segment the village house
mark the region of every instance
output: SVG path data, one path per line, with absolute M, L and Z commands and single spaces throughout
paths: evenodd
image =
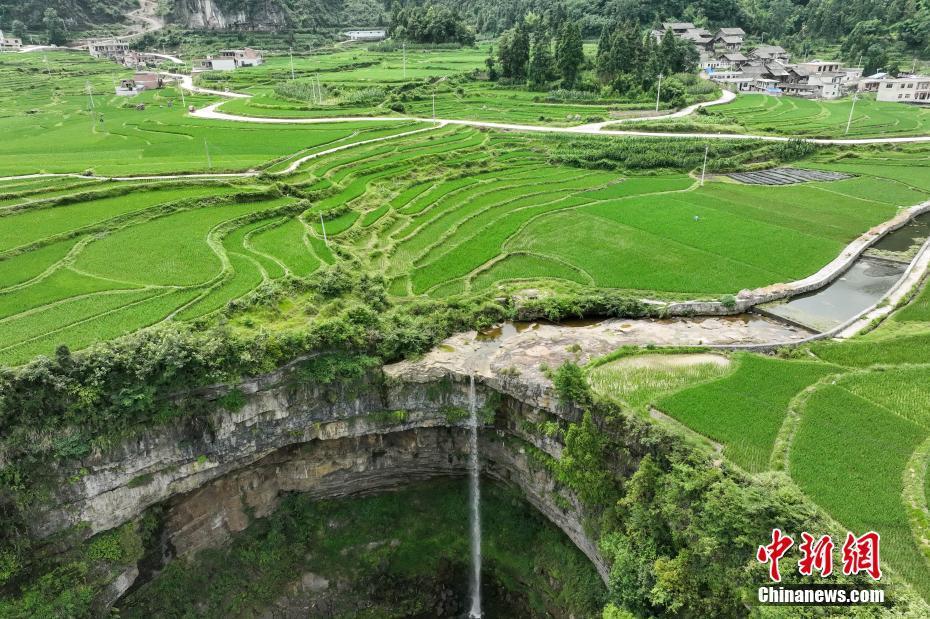
M 257 66 L 263 63 L 263 56 L 260 52 L 251 48 L 246 48 L 242 49 L 236 49 L 220 50 L 216 56 L 208 56 L 205 58 L 193 61 L 192 72 L 219 71 L 229 71 L 244 67 L 250 67 Z
M 741 28 L 721 28 L 713 38 L 712 41 L 713 49 L 718 53 L 733 53 L 740 52 L 743 45 L 745 33 Z
M 662 32 L 670 30 L 677 36 L 681 36 L 691 30 L 695 30 L 696 28 L 694 24 L 689 22 L 662 22 Z
M 146 71 L 137 71 L 131 79 L 122 79 L 114 91 L 117 96 L 134 96 L 146 90 L 151 90 L 163 88 L 164 82 L 163 77 L 154 72 Z
M 770 60 L 786 63 L 790 61 L 790 54 L 783 48 L 779 46 L 761 45 L 749 51 L 747 55 L 750 59 L 763 60 L 763 61 Z
M 351 30 L 344 33 L 347 38 L 351 41 L 380 41 L 385 39 L 387 34 L 386 29 L 370 29 L 368 30 Z
M 18 50 L 22 48 L 22 40 L 18 38 L 11 37 L 4 35 L 2 31 L 0 31 L 0 51 L 7 50 Z
M 878 92 L 880 85 L 890 76 L 885 72 L 878 72 L 870 76 L 862 77 L 859 81 L 858 86 L 858 90 L 862 92 Z
M 137 85 L 141 85 L 144 89 L 149 90 L 158 89 L 162 88 L 164 84 L 163 79 L 159 74 L 149 71 L 137 72 L 134 75 L 133 80 Z
M 248 47 L 243 49 L 236 49 L 220 50 L 217 57 L 226 59 L 230 58 L 233 59 L 236 68 L 257 66 L 263 64 L 263 57 L 261 53 L 254 49 Z
M 115 40 L 91 41 L 88 45 L 88 50 L 91 56 L 95 58 L 107 58 L 122 63 L 125 55 L 130 51 L 129 44 L 113 39 Z
M 713 46 L 714 36 L 707 30 L 699 28 L 695 28 L 677 36 L 682 39 L 691 42 L 699 51 L 704 50 L 712 50 Z
M 122 79 L 115 89 L 115 94 L 118 96 L 124 96 L 128 97 L 135 96 L 140 93 L 146 88 L 142 85 L 137 83 L 132 79 Z
M 221 71 L 231 71 L 236 69 L 235 59 L 231 58 L 215 58 L 211 56 L 207 56 L 206 58 L 193 61 L 192 72 Z
M 926 104 L 930 104 L 930 76 L 911 76 L 885 79 L 879 84 L 876 97 L 878 101 Z

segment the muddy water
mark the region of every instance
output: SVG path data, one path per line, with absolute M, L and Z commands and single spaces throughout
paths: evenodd
M 930 211 L 917 216 L 905 226 L 887 235 L 874 244 L 871 249 L 881 252 L 908 253 L 921 245 L 930 235 Z
M 601 323 L 604 319 L 572 319 L 556 322 L 542 319 L 535 321 L 508 321 L 477 333 L 474 339 L 484 342 L 499 342 L 510 338 L 525 331 L 539 329 L 541 325 L 568 328 L 578 328 L 589 327 Z
M 907 264 L 868 257 L 863 257 L 858 260 L 839 278 L 829 285 L 815 292 L 793 298 L 788 302 L 760 307 L 760 310 L 821 332 L 829 330 L 850 320 L 876 304 L 900 279 L 906 268 Z
M 851 320 L 878 303 L 894 286 L 900 279 L 919 248 L 930 235 L 930 213 L 925 213 L 916 217 L 906 225 L 888 234 L 878 241 L 839 278 L 827 286 L 817 291 L 792 298 L 788 301 L 758 307 L 760 311 L 821 332 L 830 330 Z

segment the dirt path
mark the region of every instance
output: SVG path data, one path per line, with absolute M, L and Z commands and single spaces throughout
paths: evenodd
M 140 7 L 128 13 L 127 16 L 132 22 L 129 27 L 129 32 L 121 38 L 127 38 L 140 36 L 160 30 L 166 25 L 163 17 L 157 15 L 158 4 L 158 0 L 139 0 Z

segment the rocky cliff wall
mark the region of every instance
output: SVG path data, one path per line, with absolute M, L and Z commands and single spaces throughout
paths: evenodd
M 353 384 L 322 386 L 302 377 L 297 366 L 230 387 L 217 386 L 189 397 L 224 403 L 232 390 L 239 396 L 236 410 L 217 409 L 206 426 L 178 424 L 147 433 L 106 452 L 97 453 L 56 472 L 59 479 L 69 479 L 34 523 L 42 537 L 73 530 L 87 536 L 117 527 L 156 505 L 162 506 L 162 560 L 222 545 L 232 534 L 274 510 L 282 493 L 299 492 L 326 499 L 388 490 L 438 476 L 464 475 L 467 468 L 467 440 L 464 429 L 468 400 L 467 379 L 441 370 L 411 373 L 401 369 L 371 374 Z M 530 503 L 567 534 L 606 578 L 607 567 L 583 527 L 584 514 L 576 499 L 558 485 L 544 460 L 560 456 L 560 442 L 533 430 L 541 421 L 574 419 L 574 411 L 558 410 L 544 388 L 497 382 L 492 386 L 478 384 L 476 401 L 486 423 L 480 441 L 483 474 L 518 487 Z M 132 570 L 117 589 L 117 595 L 131 586 L 136 574 Z
M 245 2 L 218 2 L 214 0 L 176 0 L 172 14 L 172 21 L 183 25 L 188 28 L 208 30 L 221 29 L 243 29 L 272 30 L 287 25 L 288 21 L 287 13 L 280 2 L 272 0 L 252 0 Z

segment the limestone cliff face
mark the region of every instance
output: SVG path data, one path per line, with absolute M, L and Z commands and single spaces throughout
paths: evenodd
M 172 14 L 172 21 L 193 29 L 242 29 L 271 30 L 288 24 L 287 13 L 280 2 L 273 0 L 226 1 L 208 0 L 176 0 Z
M 156 430 L 57 471 L 58 478 L 67 480 L 34 524 L 42 537 L 77 528 L 86 536 L 120 526 L 157 503 L 163 507 L 162 555 L 167 560 L 226 542 L 231 535 L 274 510 L 283 492 L 303 492 L 319 498 L 336 498 L 387 490 L 432 477 L 464 475 L 468 465 L 464 414 L 468 409 L 467 378 L 436 369 L 423 373 L 403 366 L 372 374 L 352 385 L 328 387 L 308 382 L 292 367 L 236 385 L 245 404 L 235 410 L 218 409 L 204 427 L 181 424 Z M 574 419 L 574 412 L 558 410 L 544 388 L 497 384 L 492 387 L 478 384 L 476 403 L 485 413 L 480 445 L 483 474 L 520 488 L 528 501 L 569 536 L 606 578 L 607 567 L 583 527 L 583 512 L 574 496 L 559 486 L 539 454 L 558 458 L 562 449 L 558 441 L 532 430 L 538 422 L 559 418 Z M 217 402 L 231 388 L 218 386 L 190 396 Z M 136 573 L 129 571 L 115 594 L 131 586 Z M 552 410 L 538 406 L 546 402 Z

